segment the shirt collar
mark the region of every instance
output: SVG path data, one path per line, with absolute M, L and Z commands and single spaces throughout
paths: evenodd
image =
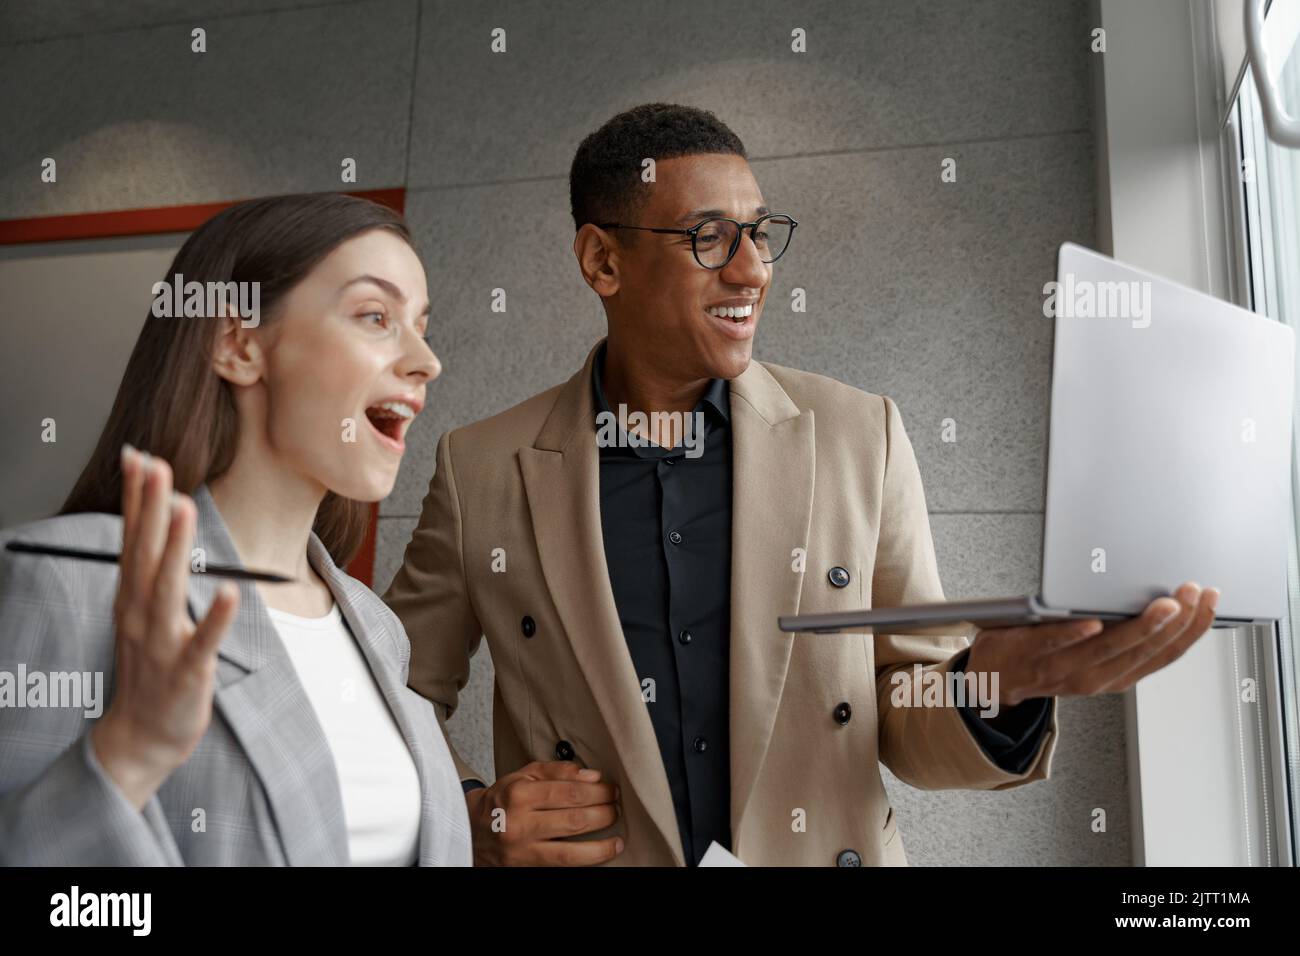
M 729 382 L 725 379 L 711 379 L 694 411 L 703 411 L 706 405 L 715 414 L 706 417 L 706 430 L 716 424 L 729 424 Z M 595 410 L 598 414 L 602 412 L 613 414 L 604 393 L 602 375 L 607 343 L 602 343 L 593 363 L 592 370 L 592 381 Z M 717 421 L 709 420 L 716 417 Z

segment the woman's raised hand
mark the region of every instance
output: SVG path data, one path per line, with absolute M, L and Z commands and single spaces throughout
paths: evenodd
M 122 453 L 122 494 L 123 542 L 118 589 L 113 609 L 116 641 L 116 670 L 112 703 L 91 732 L 97 759 L 132 804 L 141 810 L 170 774 L 190 756 L 210 723 L 216 667 L 216 651 L 238 608 L 238 590 L 228 582 L 222 584 L 204 620 L 195 627 L 187 612 L 187 589 L 197 512 L 191 498 L 173 492 L 171 468 L 166 462 L 125 446 Z

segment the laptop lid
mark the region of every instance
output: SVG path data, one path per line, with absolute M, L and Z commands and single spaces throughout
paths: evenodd
M 1133 613 L 1187 579 L 1220 589 L 1219 620 L 1280 619 L 1285 611 L 1288 535 L 1295 533 L 1291 517 L 1292 410 L 1294 406 L 1294 336 L 1290 327 L 1067 242 L 1059 249 L 1057 287 L 1045 291 L 1044 312 L 1055 316 L 1041 598 L 1049 607 L 1067 610 Z

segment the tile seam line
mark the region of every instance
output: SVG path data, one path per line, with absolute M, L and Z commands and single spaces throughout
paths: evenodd
M 751 163 L 850 155 L 885 153 L 958 146 L 1016 142 L 1086 135 L 1090 135 L 1092 131 L 1085 129 L 1074 129 L 1051 132 L 922 143 L 890 146 L 851 148 L 783 154 L 752 155 L 747 158 Z M 569 175 L 563 173 L 524 177 L 517 177 L 480 181 L 468 181 L 444 184 L 408 185 L 408 192 L 427 192 L 567 180 Z
M 413 51 L 411 72 L 408 90 L 409 92 L 405 147 L 403 161 L 402 185 L 404 190 L 409 187 L 411 152 L 412 148 L 418 83 L 418 75 L 421 41 L 421 28 L 423 4 L 420 0 L 415 0 L 415 24 L 413 32 Z
M 66 33 L 8 43 L 0 43 L 0 49 L 8 50 L 20 47 L 91 37 L 100 37 L 180 26 L 203 26 L 206 22 L 235 20 L 281 13 L 298 12 L 344 6 L 358 7 L 368 4 L 386 2 L 390 0 L 322 0 L 318 2 L 269 8 L 243 12 L 219 13 L 109 29 Z M 416 3 L 417 7 L 421 5 L 420 0 L 407 0 Z

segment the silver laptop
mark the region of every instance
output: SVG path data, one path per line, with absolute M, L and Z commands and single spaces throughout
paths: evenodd
M 1076 618 L 1117 619 L 1139 615 L 1149 602 L 1189 580 L 1220 589 L 1215 627 L 1276 620 L 1285 615 L 1288 536 L 1294 532 L 1291 505 L 1292 410 L 1294 405 L 1294 336 L 1290 327 L 1067 242 L 1059 250 L 1056 292 L 1044 295 L 1044 312 L 1054 313 L 1055 332 L 1040 591 L 1034 595 L 779 617 L 782 631 L 924 633 L 952 633 L 955 625 L 994 627 Z

